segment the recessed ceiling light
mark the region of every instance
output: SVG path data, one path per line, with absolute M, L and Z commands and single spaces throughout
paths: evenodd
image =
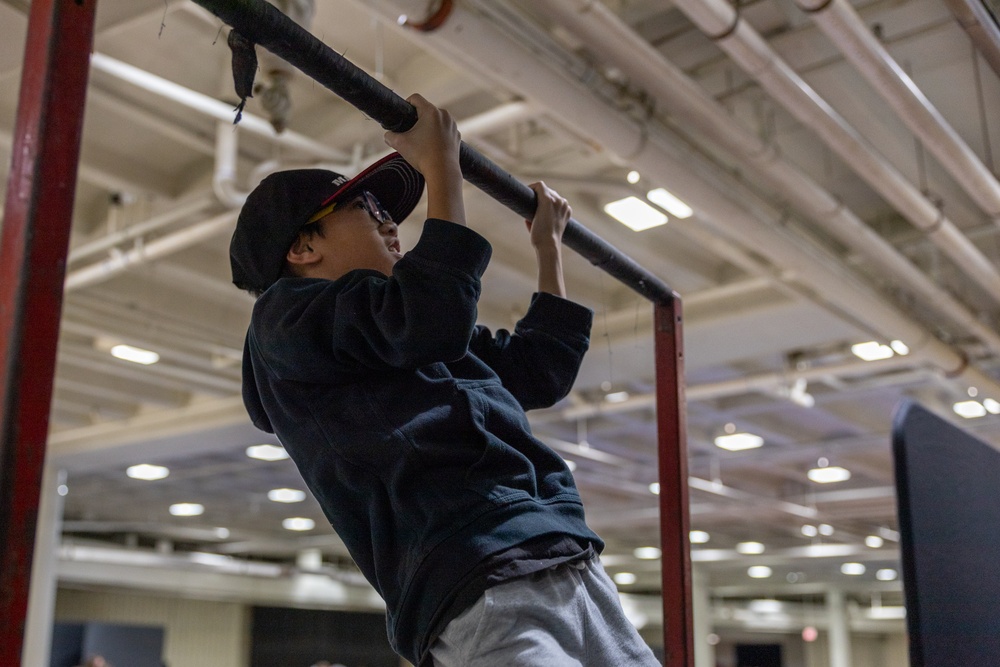
M 906 356 L 909 352 L 909 347 L 899 339 L 890 341 L 890 346 L 895 353 L 901 356 Z
M 741 542 L 736 545 L 736 551 L 741 554 L 754 555 L 763 553 L 765 550 L 765 546 L 759 542 L 750 541 L 746 542 Z
M 660 548 L 648 546 L 646 547 L 640 547 L 635 549 L 633 553 L 636 558 L 644 560 L 653 560 L 661 558 L 662 552 Z
M 563 459 L 568 469 L 572 472 L 576 470 L 577 469 L 577 465 L 575 461 L 567 459 Z
M 756 599 L 750 601 L 748 608 L 755 613 L 770 614 L 775 614 L 783 612 L 783 606 L 781 602 L 775 599 Z
M 660 482 L 653 482 L 648 487 L 651 493 L 655 495 L 660 495 Z
M 667 216 L 636 197 L 631 196 L 626 198 L 608 203 L 603 207 L 606 213 L 634 231 L 642 231 L 654 227 L 666 224 L 668 220 Z
M 628 572 L 619 572 L 614 575 L 613 579 L 616 584 L 623 585 L 630 585 L 635 583 L 637 579 L 636 575 L 632 573 Z
M 987 415 L 987 408 L 981 403 L 974 400 L 967 400 L 954 403 L 953 408 L 954 412 L 960 416 L 968 419 L 981 417 Z
M 657 188 L 649 191 L 646 195 L 648 199 L 679 219 L 685 219 L 693 215 L 693 209 L 674 195 L 663 188 Z
M 884 542 L 883 538 L 875 535 L 870 535 L 865 538 L 865 544 L 870 548 L 879 548 L 883 546 Z
M 163 479 L 169 475 L 169 469 L 163 466 L 147 464 L 139 464 L 131 466 L 126 469 L 127 476 L 134 479 L 147 480 L 149 481 Z
M 279 488 L 268 491 L 267 498 L 273 502 L 288 503 L 295 503 L 303 501 L 306 496 L 305 492 L 300 490 L 288 488 Z
M 895 354 L 893 350 L 890 346 L 874 341 L 855 344 L 851 346 L 851 350 L 854 355 L 866 361 L 872 361 L 890 358 Z
M 605 397 L 605 401 L 609 403 L 622 403 L 628 400 L 630 396 L 627 391 L 620 391 L 618 392 L 609 393 Z
M 708 532 L 700 530 L 692 530 L 689 534 L 689 538 L 691 543 L 696 544 L 702 544 L 706 543 L 710 541 L 710 535 Z
M 262 444 L 248 447 L 246 451 L 246 455 L 251 458 L 267 461 L 275 461 L 289 458 L 288 454 L 282 447 L 269 444 Z
M 808 471 L 807 475 L 810 480 L 817 483 L 831 483 L 845 481 L 851 479 L 851 474 L 849 470 L 839 466 L 827 466 L 829 467 L 815 468 Z
M 818 529 L 812 525 L 806 524 L 801 527 L 801 531 L 804 536 L 810 537 L 814 537 L 818 535 Z
M 290 518 L 287 518 L 282 521 L 282 526 L 286 529 L 292 531 L 305 531 L 312 530 L 315 526 L 315 521 L 309 518 L 299 517 L 294 517 Z
M 196 503 L 178 503 L 170 505 L 169 510 L 170 514 L 176 516 L 181 516 L 185 517 L 190 516 L 197 516 L 203 514 L 204 510 L 203 505 Z
M 771 567 L 758 565 L 759 566 L 752 566 L 748 568 L 747 573 L 749 577 L 757 579 L 762 579 L 771 577 L 773 573 Z
M 764 441 L 762 437 L 754 434 L 742 432 L 744 433 L 735 433 L 719 436 L 715 438 L 714 442 L 717 447 L 730 451 L 739 451 L 757 448 L 761 447 Z
M 851 576 L 858 576 L 863 575 L 866 571 L 865 565 L 861 563 L 851 562 L 842 564 L 840 569 L 843 574 Z
M 110 354 L 116 358 L 144 365 L 149 365 L 157 363 L 161 357 L 158 353 L 129 345 L 121 344 L 113 346 L 110 350 Z
M 883 581 L 892 581 L 897 579 L 898 575 L 897 571 L 889 568 L 879 569 L 876 573 L 876 579 Z
M 821 535 L 827 536 L 831 536 L 834 532 L 834 528 L 830 525 L 825 523 L 818 526 L 818 530 Z
M 637 171 L 633 170 L 628 172 L 626 179 L 629 184 L 634 184 L 638 183 L 641 178 L 641 174 Z

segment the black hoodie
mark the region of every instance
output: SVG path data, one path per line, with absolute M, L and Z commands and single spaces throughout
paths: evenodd
M 243 398 L 255 426 L 277 435 L 363 573 L 386 602 L 389 641 L 397 652 L 419 666 L 450 602 L 479 563 L 500 552 L 545 536 L 568 536 L 602 550 L 602 540 L 588 528 L 574 480 L 563 459 L 532 435 L 524 410 L 550 406 L 569 393 L 588 344 L 592 311 L 552 294 L 538 293 L 512 333 L 475 326 L 481 278 L 492 251 L 487 241 L 469 229 L 443 220 L 428 219 L 416 247 L 397 262 L 390 278 L 371 270 L 356 270 L 337 280 L 283 278 L 257 299 L 247 336 L 243 364 Z

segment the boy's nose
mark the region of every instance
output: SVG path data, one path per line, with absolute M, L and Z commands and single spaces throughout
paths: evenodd
M 389 220 L 382 223 L 379 228 L 380 232 L 385 235 L 391 235 L 395 236 L 398 235 L 398 225 L 393 221 Z

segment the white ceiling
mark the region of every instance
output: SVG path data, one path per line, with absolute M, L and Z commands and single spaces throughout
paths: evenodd
M 1000 401 L 1000 289 L 1000 213 L 975 200 L 914 135 L 813 20 L 788 0 L 756 0 L 742 5 L 743 28 L 779 57 L 848 125 L 921 204 L 925 194 L 943 213 L 947 235 L 886 198 L 884 178 L 868 183 L 856 167 L 872 157 L 842 158 L 843 141 L 823 142 L 818 105 L 795 115 L 776 99 L 767 72 L 758 80 L 702 33 L 683 10 L 705 1 L 604 0 L 619 24 L 603 18 L 608 34 L 620 30 L 687 79 L 665 98 L 641 75 L 613 61 L 608 49 L 555 15 L 562 2 L 461 0 L 441 30 L 423 34 L 393 20 L 404 10 L 419 15 L 424 1 L 320 0 L 310 31 L 401 95 L 420 92 L 465 122 L 501 106 L 507 118 L 465 133 L 467 141 L 523 181 L 545 179 L 570 199 L 577 219 L 671 285 L 684 299 L 692 526 L 712 535 L 692 556 L 716 596 L 808 598 L 832 584 L 859 596 L 900 587 L 875 580 L 876 569 L 898 567 L 898 546 L 865 547 L 864 538 L 897 528 L 889 438 L 893 407 L 903 398 L 917 399 L 993 444 L 1000 445 L 1000 415 L 962 420 L 950 408 L 975 390 Z M 302 486 L 291 463 L 247 459 L 244 448 L 271 439 L 250 427 L 239 400 L 239 356 L 252 301 L 229 284 L 227 250 L 233 219 L 231 200 L 277 165 L 363 162 L 384 149 L 379 126 L 300 74 L 291 81 L 290 140 L 253 132 L 253 117 L 236 130 L 188 104 L 137 85 L 135 75 L 234 106 L 226 27 L 189 0 L 101 0 L 89 90 L 51 424 L 50 460 L 67 474 L 64 544 L 160 552 L 156 573 L 128 584 L 150 586 L 191 565 L 189 551 L 291 565 L 302 549 L 318 548 L 347 587 L 326 599 L 347 604 L 372 603 L 350 577 L 351 564 L 311 498 L 298 506 L 269 502 L 269 488 Z M 533 417 L 536 432 L 574 463 L 591 522 L 609 543 L 604 557 L 611 572 L 636 572 L 635 593 L 659 593 L 658 562 L 636 560 L 633 548 L 658 544 L 657 498 L 648 490 L 657 477 L 651 305 L 575 255 L 566 265 L 570 295 L 596 310 L 592 349 L 569 400 Z M 861 18 L 988 171 L 1000 146 L 1000 80 L 940 0 L 879 0 L 854 4 Z M 472 225 L 496 247 L 481 301 L 483 323 L 509 328 L 527 303 L 535 279 L 532 254 L 519 219 L 470 186 L 466 191 Z M 0 150 L 6 175 L 26 28 L 26 2 L 0 1 Z M 695 216 L 635 234 L 602 212 L 605 202 L 663 186 L 694 207 Z M 65 550 L 64 581 L 121 584 L 121 566 L 106 571 L 110 556 Z M 806 185 L 789 190 L 730 146 L 737 141 L 776 151 L 776 166 Z M 220 197 L 212 190 L 218 128 L 222 141 L 238 140 L 237 175 Z M 910 346 L 910 355 L 864 363 L 849 351 L 853 343 L 896 339 Z M 739 131 L 725 138 L 694 126 L 690 104 L 698 96 Z M 762 448 L 730 454 L 712 444 L 728 425 L 763 436 Z M 162 361 L 148 368 L 113 359 L 106 350 L 119 341 L 158 351 Z M 805 477 L 822 457 L 853 472 L 849 481 L 820 486 Z M 802 203 L 804 187 L 859 224 L 852 231 Z M 169 478 L 149 483 L 126 478 L 125 468 L 139 462 L 169 466 Z M 167 506 L 181 501 L 205 505 L 200 517 L 172 518 Z M 318 528 L 295 534 L 280 527 L 286 516 L 312 517 Z M 752 557 L 733 551 L 738 541 L 761 541 L 766 552 Z M 812 408 L 791 400 L 798 379 L 814 400 Z M 419 234 L 419 215 L 402 227 L 404 246 Z M 805 537 L 802 524 L 832 526 L 830 536 Z M 860 578 L 839 572 L 845 560 L 868 565 Z M 771 565 L 771 579 L 749 579 L 748 566 Z M 266 118 L 258 96 L 246 106 L 251 116 Z M 604 395 L 623 391 L 629 400 L 609 404 Z M 631 168 L 643 174 L 635 186 L 625 182 Z

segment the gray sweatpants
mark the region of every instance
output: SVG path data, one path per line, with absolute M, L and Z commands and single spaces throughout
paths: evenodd
M 615 585 L 596 559 L 555 567 L 492 587 L 472 606 L 449 623 L 430 649 L 436 667 L 659 667 L 659 663 L 623 612 Z

